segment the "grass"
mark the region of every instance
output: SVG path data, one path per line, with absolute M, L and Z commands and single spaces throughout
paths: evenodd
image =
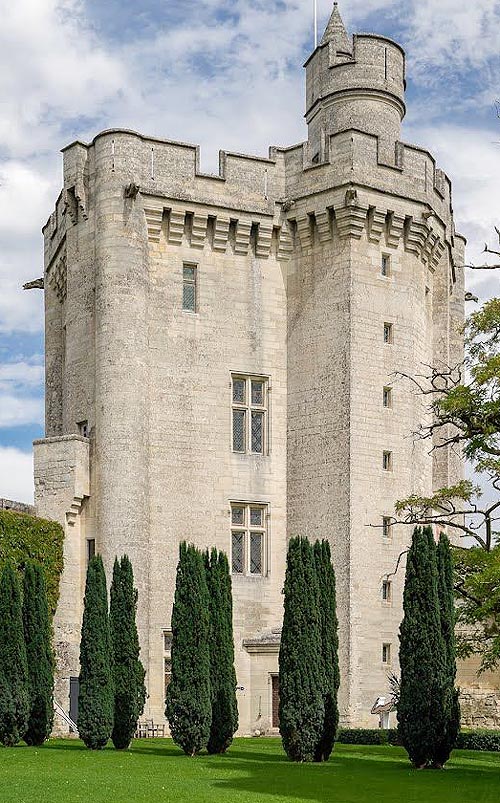
M 186 757 L 168 740 L 137 740 L 129 751 L 122 753 L 109 748 L 97 753 L 87 751 L 79 741 L 54 740 L 39 748 L 29 748 L 23 745 L 12 748 L 0 748 L 0 801 L 11 803 L 146 803 L 247 803 L 297 803 L 304 801 L 315 803 L 435 803 L 457 803 L 469 800 L 479 803 L 498 803 L 500 791 L 500 754 L 457 751 L 443 772 L 411 770 L 403 750 L 391 746 L 373 747 L 338 745 L 330 761 L 323 765 L 298 765 L 290 763 L 283 754 L 279 739 L 236 739 L 228 754 L 218 757 L 203 755 L 193 759 Z

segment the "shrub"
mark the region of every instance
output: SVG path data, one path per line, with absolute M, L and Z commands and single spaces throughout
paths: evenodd
M 484 751 L 500 752 L 500 730 L 474 730 L 470 731 L 463 731 L 458 734 L 456 745 L 456 749 Z
M 63 553 L 64 531 L 60 524 L 30 515 L 0 509 L 0 568 L 8 561 L 18 572 L 22 572 L 28 560 L 34 560 L 43 567 L 49 608 L 52 617 L 55 612 L 59 594 L 59 582 L 63 567 Z
M 181 543 L 177 570 L 175 596 L 172 617 L 172 646 L 171 650 L 172 670 L 171 681 L 167 689 L 166 714 L 174 742 L 182 748 L 187 755 L 194 756 L 206 746 L 209 738 L 212 712 L 210 682 L 209 615 L 209 600 L 203 556 L 194 546 Z
M 116 749 L 128 749 L 137 727 L 137 721 L 143 711 L 146 697 L 146 690 L 144 684 L 145 671 L 139 658 L 140 648 L 136 624 L 137 594 L 134 583 L 132 566 L 128 557 L 123 555 L 121 561 L 115 560 L 110 595 L 110 627 L 113 658 L 114 700 L 114 724 L 111 738 Z
M 109 740 L 113 728 L 114 696 L 111 645 L 107 597 L 106 578 L 101 557 L 97 555 L 90 560 L 87 572 L 80 651 L 80 674 L 78 712 L 78 723 L 79 733 L 86 746 L 91 749 L 102 749 Z
M 25 569 L 23 587 L 23 620 L 27 659 L 29 699 L 29 714 L 27 731 L 24 735 L 25 742 L 31 746 L 40 746 L 49 737 L 52 730 L 54 715 L 53 695 L 54 679 L 54 659 L 52 647 L 52 635 L 43 569 L 38 563 L 28 562 Z
M 228 561 L 226 555 L 214 549 L 205 555 L 205 561 L 210 609 L 210 651 L 211 723 L 210 734 L 207 746 L 208 752 L 212 754 L 224 753 L 228 748 L 238 727 L 238 712 L 236 696 L 236 676 L 234 666 L 234 646 L 232 616 L 232 592 Z
M 339 729 L 336 741 L 342 744 L 363 745 L 367 746 L 388 744 L 392 746 L 400 746 L 397 729 Z M 500 752 L 500 730 L 472 730 L 468 731 L 462 731 L 458 734 L 456 749 L 476 751 L 483 751 Z
M 23 629 L 21 591 L 18 578 L 11 564 L 7 562 L 0 574 L 0 742 L 6 746 L 14 746 L 25 735 L 29 712 L 29 701 L 27 663 Z
M 317 748 L 322 738 L 325 712 L 323 697 L 321 630 L 319 607 L 319 591 L 312 545 L 304 538 L 292 538 L 289 543 L 284 591 L 284 616 L 279 657 L 280 700 L 279 705 L 280 730 L 284 749 L 290 759 L 302 762 L 315 760 Z

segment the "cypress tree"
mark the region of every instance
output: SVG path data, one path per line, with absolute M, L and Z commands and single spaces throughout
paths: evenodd
M 232 589 L 227 555 L 214 549 L 205 555 L 205 560 L 209 598 L 210 624 L 210 676 L 211 698 L 211 721 L 210 734 L 207 745 L 208 752 L 212 754 L 224 753 L 228 748 L 238 727 L 238 712 L 236 696 L 236 675 L 234 667 L 234 647 L 232 613 Z
M 415 528 L 411 546 L 408 553 L 403 602 L 404 616 L 400 629 L 400 661 L 401 675 L 400 698 L 397 711 L 399 738 L 406 750 L 413 765 L 418 768 L 433 766 L 436 749 L 442 738 L 445 725 L 444 697 L 443 692 L 445 685 L 445 655 L 439 608 L 436 549 L 431 528 Z
M 319 612 L 319 591 L 312 546 L 306 538 L 293 538 L 289 543 L 284 591 L 284 616 L 279 658 L 280 701 L 279 706 L 280 730 L 284 749 L 290 759 L 296 761 L 314 761 L 317 747 L 322 737 L 325 718 L 322 675 L 321 627 Z
M 449 540 L 445 534 L 441 533 L 437 549 L 438 589 L 441 630 L 444 644 L 446 667 L 446 681 L 444 691 L 445 726 L 442 739 L 436 746 L 434 761 L 436 767 L 443 766 L 449 758 L 457 739 L 460 728 L 460 715 L 459 692 L 455 687 L 456 672 L 455 616 L 453 570 L 451 551 Z
M 211 713 L 209 628 L 209 601 L 203 555 L 193 546 L 182 542 L 177 570 L 175 596 L 172 615 L 172 647 L 171 651 L 172 675 L 166 698 L 166 714 L 174 742 L 183 749 L 187 755 L 194 756 L 206 746 L 210 735 Z
M 321 737 L 317 745 L 315 757 L 316 761 L 327 761 L 333 749 L 339 721 L 338 700 L 337 701 L 340 678 L 338 656 L 338 624 L 336 610 L 336 585 L 335 574 L 331 560 L 330 546 L 328 541 L 324 540 L 322 542 L 316 541 L 314 548 L 314 556 L 319 589 L 319 600 L 321 639 L 321 652 L 324 714 L 323 727 Z
M 31 561 L 25 566 L 23 589 L 23 619 L 28 671 L 30 710 L 27 729 L 23 740 L 32 747 L 42 745 L 49 737 L 52 730 L 54 715 L 53 689 L 54 685 L 54 658 L 52 646 L 52 635 L 44 573 L 41 564 Z
M 78 725 L 80 736 L 89 749 L 102 749 L 110 738 L 113 727 L 114 697 L 111 645 L 105 572 L 100 554 L 96 555 L 89 562 L 87 573 L 80 650 L 80 676 L 79 680 Z
M 19 742 L 26 730 L 29 713 L 29 698 L 27 661 L 23 630 L 21 591 L 17 576 L 11 564 L 6 563 L 0 577 L 0 742 L 6 746 L 13 746 Z
M 137 598 L 137 591 L 134 587 L 133 569 L 129 559 L 125 554 L 120 561 L 115 558 L 110 596 L 110 625 L 113 661 L 114 699 L 114 724 L 111 738 L 116 749 L 128 749 L 137 726 L 137 721 L 143 711 L 146 697 L 146 691 L 144 683 L 145 671 L 139 659 L 140 648 L 136 624 Z

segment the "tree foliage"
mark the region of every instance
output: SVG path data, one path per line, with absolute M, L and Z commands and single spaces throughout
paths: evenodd
M 399 736 L 414 767 L 441 767 L 447 759 L 454 742 L 451 736 L 455 713 L 452 706 L 454 688 L 453 684 L 450 657 L 453 650 L 451 642 L 445 643 L 444 632 L 448 633 L 450 623 L 445 615 L 441 622 L 437 553 L 431 528 L 415 528 L 411 546 L 408 553 L 403 602 L 404 616 L 400 629 L 400 666 L 401 670 L 400 697 L 397 711 Z M 446 605 L 446 568 L 443 560 L 442 594 Z
M 137 591 L 134 587 L 133 569 L 129 558 L 125 555 L 119 560 L 115 559 L 110 595 L 110 626 L 113 662 L 114 700 L 114 723 L 111 738 L 116 749 L 128 749 L 135 732 L 138 720 L 144 709 L 146 694 L 144 682 L 145 672 L 139 657 L 140 649 L 136 623 L 137 599 Z
M 30 561 L 26 565 L 24 573 L 23 592 L 23 621 L 27 660 L 29 699 L 29 709 L 28 726 L 23 738 L 28 745 L 37 746 L 42 745 L 49 737 L 52 731 L 54 716 L 54 701 L 53 697 L 54 679 L 54 658 L 52 646 L 52 633 L 43 568 L 38 563 Z
M 208 752 L 212 754 L 224 753 L 228 748 L 238 727 L 238 711 L 236 695 L 236 675 L 234 667 L 234 644 L 232 614 L 232 593 L 231 580 L 227 555 L 214 549 L 205 555 L 205 561 L 209 596 L 210 628 L 209 636 L 210 652 L 211 720 L 210 734 L 207 745 Z
M 87 572 L 80 650 L 80 676 L 79 680 L 78 723 L 79 733 L 86 746 L 92 749 L 102 749 L 107 743 L 113 730 L 114 694 L 111 641 L 109 621 L 106 579 L 101 556 L 97 555 L 90 560 Z
M 0 576 L 0 742 L 6 746 L 14 746 L 25 735 L 29 714 L 29 698 L 27 661 L 23 629 L 21 591 L 18 578 L 11 564 L 6 562 Z
M 290 759 L 299 762 L 316 760 L 318 747 L 324 734 L 325 712 L 322 654 L 319 588 L 312 545 L 307 539 L 298 537 L 290 540 L 288 551 L 284 593 L 284 616 L 279 657 L 280 702 L 279 707 L 280 729 L 284 749 Z
M 336 587 L 335 574 L 331 560 L 330 546 L 328 541 L 324 540 L 322 542 L 316 541 L 314 548 L 314 558 L 319 590 L 319 603 L 321 642 L 321 671 L 323 686 L 324 717 L 321 737 L 317 745 L 315 757 L 316 761 L 327 761 L 333 749 L 339 721 L 338 700 L 337 700 L 340 681 L 338 654 L 338 624 L 336 610 Z
M 62 526 L 58 523 L 33 516 L 8 510 L 0 510 L 0 568 L 8 561 L 17 570 L 20 578 L 26 564 L 30 560 L 37 561 L 42 567 L 44 572 L 50 615 L 54 615 L 59 595 L 59 582 L 63 567 L 63 552 L 64 532 Z
M 210 683 L 209 612 L 209 600 L 203 555 L 193 546 L 182 542 L 177 570 L 175 596 L 172 617 L 172 678 L 167 690 L 166 713 L 173 739 L 187 755 L 194 756 L 206 747 L 210 734 L 212 707 Z

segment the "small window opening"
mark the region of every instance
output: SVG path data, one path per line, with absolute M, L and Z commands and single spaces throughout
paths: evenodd
M 183 264 L 183 311 L 196 312 L 197 306 L 197 266 L 192 264 Z
M 386 643 L 382 645 L 382 663 L 389 665 L 391 662 L 391 645 L 390 643 Z
M 382 532 L 384 539 L 389 540 L 392 538 L 392 521 L 391 517 L 384 516 L 382 520 Z
M 87 566 L 89 565 L 90 561 L 96 554 L 96 540 L 94 539 L 87 539 L 87 551 L 86 560 Z
M 86 420 L 78 423 L 77 422 L 78 431 L 81 436 L 85 438 L 89 438 L 89 428 L 88 421 Z
M 392 388 L 388 386 L 383 388 L 383 407 L 386 408 L 392 408 Z
M 393 324 L 385 322 L 384 324 L 383 333 L 384 343 L 389 344 L 393 344 Z
M 392 600 L 392 584 L 390 580 L 384 580 L 382 584 L 382 598 L 384 602 L 390 603 Z
M 384 451 L 383 454 L 383 467 L 384 471 L 392 471 L 393 461 L 392 456 L 392 452 L 388 451 Z
M 391 265 L 390 256 L 386 255 L 382 255 L 381 262 L 381 275 L 385 277 L 390 276 L 391 272 Z

